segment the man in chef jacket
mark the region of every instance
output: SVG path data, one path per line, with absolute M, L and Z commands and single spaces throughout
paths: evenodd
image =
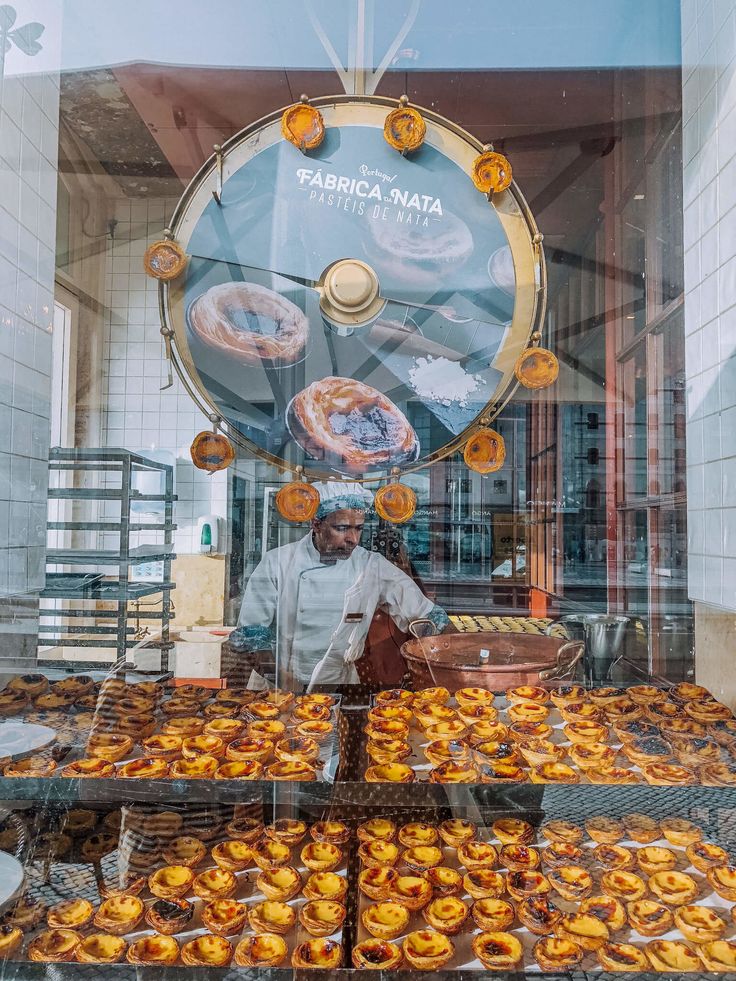
M 245 591 L 237 628 L 230 637 L 230 646 L 237 652 L 272 651 L 275 656 L 277 684 L 282 687 L 308 688 L 314 685 L 358 684 L 359 678 L 354 664 L 361 656 L 376 608 L 385 610 L 403 632 L 414 619 L 429 618 L 440 632 L 449 625 L 447 614 L 424 595 L 412 579 L 379 554 L 359 546 L 366 515 L 372 505 L 372 495 L 358 483 L 330 482 L 314 485 L 320 494 L 320 504 L 308 534 L 298 541 L 269 551 L 253 572 Z

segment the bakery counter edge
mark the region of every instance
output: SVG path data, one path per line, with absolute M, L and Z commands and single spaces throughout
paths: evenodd
M 736 788 L 693 786 L 672 787 L 641 784 L 604 786 L 589 784 L 567 785 L 501 784 L 433 784 L 429 783 L 395 784 L 340 781 L 333 783 L 322 782 L 215 780 L 200 779 L 186 780 L 169 779 L 163 780 L 79 779 L 52 777 L 0 777 L 0 801 L 80 801 L 118 804 L 135 802 L 160 803 L 181 801 L 195 803 L 237 803 L 247 799 L 292 799 L 295 788 L 301 801 L 353 804 L 378 809 L 398 804 L 418 807 L 442 804 L 535 810 L 542 807 L 544 800 L 569 798 L 571 794 L 600 806 L 602 802 L 609 801 L 640 809 L 648 799 L 657 804 L 667 800 L 675 813 L 708 799 L 727 809 L 736 809 Z

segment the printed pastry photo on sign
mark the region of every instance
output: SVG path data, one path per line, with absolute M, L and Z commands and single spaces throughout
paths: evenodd
M 275 124 L 229 152 L 220 201 L 195 194 L 176 218 L 178 236 L 189 257 L 186 273 L 169 288 L 169 313 L 185 366 L 230 428 L 257 449 L 317 475 L 369 476 L 424 463 L 473 424 L 507 378 L 510 345 L 517 354 L 527 339 L 512 337 L 519 274 L 504 221 L 474 185 L 464 153 L 475 153 L 458 137 L 442 140 L 431 131 L 418 151 L 403 157 L 383 139 L 384 106 L 365 104 L 348 125 L 327 125 L 323 143 L 305 154 L 284 139 Z M 522 272 L 527 289 L 535 284 L 531 264 Z

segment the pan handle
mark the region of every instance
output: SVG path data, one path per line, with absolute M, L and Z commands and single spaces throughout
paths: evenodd
M 581 658 L 584 652 L 585 646 L 583 641 L 571 641 L 562 645 L 559 649 L 555 666 L 551 668 L 544 669 L 539 672 L 539 680 L 543 682 L 557 680 L 561 680 L 570 674 L 575 666 Z M 575 652 L 570 655 L 571 650 Z

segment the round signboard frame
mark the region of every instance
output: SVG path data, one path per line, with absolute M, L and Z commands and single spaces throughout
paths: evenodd
M 479 427 L 488 426 L 509 401 L 519 385 L 513 370 L 522 351 L 539 340 L 545 312 L 547 284 L 542 238 L 528 204 L 514 181 L 507 190 L 487 200 L 478 192 L 478 207 L 494 208 L 511 249 L 516 281 L 513 316 L 505 338 L 492 362 L 502 375 L 490 399 L 472 421 L 455 437 L 413 463 L 399 467 L 390 466 L 359 476 L 365 482 L 383 481 L 387 474 L 416 472 L 460 450 Z M 227 180 L 260 151 L 282 141 L 280 110 L 254 122 L 222 145 L 220 152 L 210 157 L 195 175 L 176 206 L 170 225 L 171 235 L 185 251 L 201 215 L 221 188 L 226 188 Z M 297 472 L 303 465 L 279 457 L 253 442 L 225 418 L 203 382 L 191 356 L 184 318 L 173 315 L 177 301 L 181 305 L 183 275 L 177 282 L 159 281 L 159 307 L 167 354 L 188 393 L 217 430 L 227 435 L 234 443 L 284 472 Z M 365 96 L 323 96 L 309 101 L 321 110 L 327 128 L 355 125 L 375 126 L 377 139 L 381 139 L 385 114 L 396 106 L 395 100 L 374 96 Z M 460 127 L 431 110 L 419 108 L 427 126 L 425 144 L 432 145 L 470 176 L 475 157 L 485 149 L 483 144 Z M 323 470 L 309 465 L 310 479 L 341 479 L 335 469 Z

